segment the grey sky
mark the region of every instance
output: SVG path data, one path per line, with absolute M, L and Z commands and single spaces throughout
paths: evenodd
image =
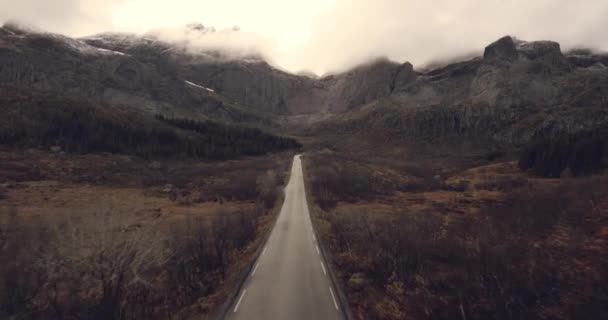
M 386 56 L 400 62 L 409 61 L 419 66 L 428 62 L 480 51 L 487 44 L 506 34 L 514 35 L 524 40 L 556 40 L 564 47 L 584 46 L 608 50 L 608 0 L 357 0 L 317 0 L 299 1 L 277 0 L 94 0 L 22 0 L 18 1 L 0 0 L 0 21 L 15 19 L 51 31 L 76 36 L 105 31 L 143 32 L 152 29 L 167 28 L 195 21 L 221 29 L 236 25 L 246 32 L 238 37 L 228 36 L 224 39 L 209 38 L 216 45 L 238 46 L 242 43 L 248 46 L 256 46 L 274 63 L 290 71 L 309 70 L 319 73 L 344 69 L 375 56 Z M 197 39 L 204 45 L 206 39 Z

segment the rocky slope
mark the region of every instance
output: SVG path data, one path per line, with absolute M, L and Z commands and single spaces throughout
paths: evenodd
M 60 35 L 24 30 L 16 25 L 7 25 L 0 29 L 0 84 L 46 91 L 54 91 L 91 100 L 156 112 L 190 112 L 228 120 L 240 120 L 252 115 L 298 115 L 343 112 L 390 94 L 396 83 L 404 81 L 411 77 L 413 67 L 409 64 L 400 65 L 381 59 L 342 74 L 318 79 L 290 74 L 274 68 L 258 56 L 231 58 L 226 53 L 209 50 L 196 50 L 184 43 L 163 41 L 155 35 L 139 36 L 125 34 L 109 33 L 78 39 L 73 39 Z
M 53 93 L 108 106 L 126 107 L 150 113 L 175 114 L 237 122 L 260 121 L 259 116 L 255 113 L 235 105 L 225 97 L 194 83 L 189 83 L 172 66 L 145 59 L 126 53 L 90 45 L 83 41 L 54 34 L 26 31 L 11 25 L 0 28 L 0 86 L 4 88 L 8 87 L 18 91 Z M 150 55 L 159 52 L 165 48 L 157 45 Z
M 231 99 L 236 103 L 253 109 L 260 112 L 276 115 L 294 115 L 343 112 L 390 94 L 396 81 L 407 81 L 413 67 L 407 63 L 402 66 L 382 59 L 358 67 L 342 74 L 330 76 L 320 79 L 286 73 L 271 66 L 260 57 L 254 56 L 237 59 L 228 59 L 220 52 L 198 51 L 186 45 L 172 45 L 155 40 L 117 34 L 103 34 L 81 39 L 88 44 L 108 50 L 124 52 L 135 57 L 173 70 L 181 77 L 203 85 Z
M 252 55 L 233 58 L 225 52 L 196 49 L 184 42 L 166 42 L 153 35 L 104 34 L 78 39 L 47 33 L 26 31 L 10 24 L 0 29 L 0 86 L 25 91 L 55 92 L 103 104 L 136 109 L 150 113 L 175 114 L 267 126 L 270 122 L 303 123 L 335 116 L 320 127 L 351 133 L 374 133 L 388 140 L 404 140 L 423 137 L 437 137 L 482 136 L 503 144 L 519 145 L 535 138 L 601 126 L 608 122 L 607 104 L 608 94 L 608 55 L 596 54 L 588 50 L 577 50 L 564 54 L 557 43 L 549 41 L 525 42 L 507 36 L 486 47 L 483 56 L 426 71 L 416 71 L 410 63 L 399 64 L 383 59 L 375 60 L 343 73 L 317 78 L 286 73 L 271 66 L 260 56 Z M 207 29 L 195 28 L 195 32 L 214 32 Z
M 363 131 L 362 136 L 370 136 L 370 130 L 385 140 L 399 141 L 426 138 L 445 138 L 472 137 L 509 146 L 518 146 L 538 138 L 543 138 L 565 133 L 571 133 L 608 125 L 608 69 L 605 64 L 608 55 L 583 54 L 562 54 L 559 44 L 550 41 L 526 42 L 504 37 L 486 48 L 483 56 L 423 73 L 412 73 L 407 81 L 397 82 L 390 93 L 355 112 L 332 122 L 326 123 L 324 127 L 345 132 L 350 135 Z

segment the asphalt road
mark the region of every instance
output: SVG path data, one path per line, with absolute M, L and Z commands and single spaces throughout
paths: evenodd
M 276 224 L 266 245 L 227 315 L 227 319 L 269 320 L 276 319 L 286 320 L 311 319 L 343 319 L 336 295 L 314 236 L 305 194 L 300 156 L 296 156 L 293 163 L 290 180 L 285 189 L 285 200 Z

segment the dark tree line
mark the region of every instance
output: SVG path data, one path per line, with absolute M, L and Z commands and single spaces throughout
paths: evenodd
M 68 101 L 52 99 L 48 101 L 20 101 L 4 102 L 0 114 L 3 118 L 0 122 L 0 144 L 22 147 L 46 147 L 59 146 L 63 151 L 79 153 L 106 152 L 137 155 L 149 158 L 186 157 L 210 159 L 223 159 L 281 151 L 301 146 L 295 140 L 264 133 L 256 129 L 243 128 L 208 122 L 199 122 L 182 119 L 167 119 L 161 116 L 151 119 L 117 110 L 104 110 Z
M 155 118 L 160 121 L 183 130 L 194 131 L 201 136 L 197 138 L 204 144 L 214 146 L 219 150 L 228 154 L 235 152 L 239 154 L 251 155 L 266 154 L 267 150 L 274 151 L 281 151 L 298 148 L 302 147 L 296 140 L 288 138 L 276 136 L 262 131 L 256 128 L 251 128 L 225 125 L 210 121 L 198 121 L 189 119 L 177 118 L 168 118 L 158 114 Z
M 523 151 L 519 161 L 519 165 L 522 170 L 530 170 L 536 175 L 548 177 L 560 177 L 564 171 L 569 169 L 570 173 L 575 176 L 587 175 L 600 172 L 608 166 L 608 128 L 603 128 L 569 135 L 565 134 L 552 138 L 545 139 L 533 142 L 527 147 Z

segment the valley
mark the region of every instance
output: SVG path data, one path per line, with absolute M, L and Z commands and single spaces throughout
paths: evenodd
M 285 73 L 255 54 L 236 58 L 219 51 L 205 50 L 147 35 L 105 33 L 78 39 L 5 24 L 0 32 L 0 259 L 7 262 L 0 267 L 0 315 L 24 319 L 215 319 L 229 306 L 228 318 L 268 318 L 296 311 L 301 318 L 333 316 L 360 319 L 589 319 L 608 312 L 606 287 L 608 239 L 608 54 L 582 49 L 565 51 L 555 41 L 523 41 L 508 35 L 488 45 L 482 55 L 424 69 L 380 57 L 346 71 L 321 77 Z M 306 228 L 308 211 L 333 280 L 324 279 L 312 246 Z M 295 298 L 286 282 L 293 278 L 299 289 L 324 286 L 341 292 L 346 302 L 312 289 Z M 274 249 L 292 245 L 281 254 L 259 257 L 269 235 Z M 306 302 L 323 301 L 315 317 Z M 279 307 L 266 301 L 269 296 L 284 302 Z M 292 160 L 299 166 L 295 188 Z M 293 229 L 272 229 L 276 222 Z M 281 283 L 268 280 L 272 276 L 283 277 Z M 248 272 L 259 272 L 244 283 Z M 302 269 L 308 278 L 293 274 Z

